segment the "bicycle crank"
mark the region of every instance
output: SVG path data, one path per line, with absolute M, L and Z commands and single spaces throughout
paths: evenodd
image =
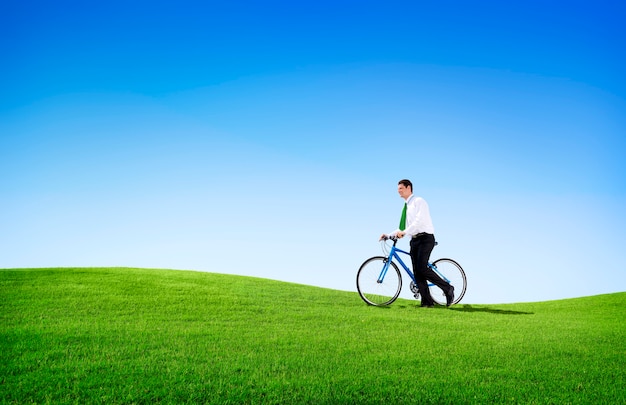
M 411 280 L 410 287 L 411 292 L 413 292 L 414 296 L 415 299 L 419 299 L 419 290 L 416 284 L 412 281 Z

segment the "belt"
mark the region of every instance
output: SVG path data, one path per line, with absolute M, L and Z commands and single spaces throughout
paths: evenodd
M 412 236 L 413 239 L 421 237 L 427 235 L 431 235 L 431 234 L 424 232 L 423 232 Z

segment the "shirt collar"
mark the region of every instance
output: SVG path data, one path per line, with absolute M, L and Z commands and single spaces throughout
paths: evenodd
M 414 195 L 415 194 L 411 194 L 406 200 L 407 205 L 412 199 L 413 199 Z

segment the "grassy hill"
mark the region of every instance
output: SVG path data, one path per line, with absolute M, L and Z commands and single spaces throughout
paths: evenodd
M 434 404 L 457 403 L 626 403 L 626 293 L 547 302 L 503 305 L 460 305 L 450 308 L 416 308 L 416 301 L 400 300 L 387 308 L 366 307 L 357 294 L 255 278 L 195 272 L 120 268 L 98 269 L 40 269 L 0 270 L 0 403 L 165 403 L 268 404 L 407 403 Z

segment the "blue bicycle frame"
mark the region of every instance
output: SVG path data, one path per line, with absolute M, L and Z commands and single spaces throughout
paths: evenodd
M 377 281 L 378 283 L 382 283 L 386 275 L 391 262 L 395 258 L 397 262 L 401 265 L 412 281 L 416 284 L 414 274 L 408 266 L 404 263 L 400 257 L 397 252 L 399 252 L 410 256 L 410 253 L 396 247 L 397 239 L 394 239 L 394 243 L 392 246 L 386 262 Z M 451 281 L 438 271 L 436 266 L 429 262 L 428 266 L 440 276 L 444 280 L 449 283 Z M 432 283 L 428 283 L 429 288 L 435 285 Z M 435 246 L 437 243 L 435 241 Z
M 396 247 L 396 241 L 394 243 L 389 254 L 388 259 L 385 264 L 378 279 L 378 283 L 382 283 L 386 275 L 391 262 L 395 258 L 400 264 L 413 281 L 415 283 L 414 275 L 411 270 L 407 267 L 400 257 L 397 252 L 403 253 L 410 256 L 410 253 Z

